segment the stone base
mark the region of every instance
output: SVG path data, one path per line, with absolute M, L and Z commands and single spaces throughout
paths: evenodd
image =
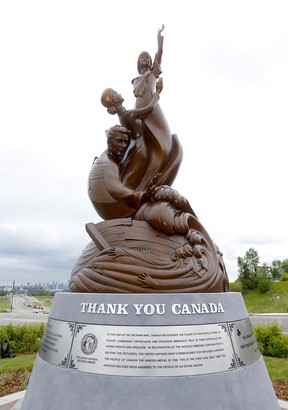
M 280 408 L 258 346 L 241 293 L 181 294 L 101 294 L 65 293 L 56 294 L 41 347 L 36 359 L 30 381 L 21 409 L 46 410 L 55 409 L 68 410 L 148 410 L 175 410 L 244 410 L 248 409 L 275 410 Z

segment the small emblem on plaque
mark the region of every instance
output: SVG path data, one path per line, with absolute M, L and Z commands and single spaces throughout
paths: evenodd
M 89 355 L 94 353 L 97 347 L 97 339 L 95 335 L 90 333 L 84 336 L 81 343 L 81 349 L 84 354 Z

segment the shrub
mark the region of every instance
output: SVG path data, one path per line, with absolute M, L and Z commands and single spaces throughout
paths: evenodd
M 14 354 L 17 353 L 32 352 L 36 352 L 39 350 L 45 329 L 45 323 L 38 323 L 40 324 L 30 325 L 26 324 L 19 326 L 14 326 L 10 324 L 0 327 L 0 340 L 1 344 L 4 339 L 8 339 L 10 351 Z
M 229 283 L 229 291 L 232 292 L 240 292 L 240 294 L 243 290 L 241 282 L 238 280 L 234 281 L 236 282 Z
M 282 282 L 287 281 L 288 281 L 288 273 L 285 273 L 281 275 L 280 280 L 280 281 L 284 281 Z
M 272 284 L 270 279 L 266 277 L 259 277 L 257 281 L 257 289 L 258 289 L 260 293 L 267 293 L 271 288 Z
M 260 350 L 263 355 L 268 356 L 275 357 L 279 357 L 283 358 L 288 357 L 288 335 L 284 335 L 281 328 L 277 322 L 275 322 L 270 325 L 263 325 L 255 327 L 254 331 L 258 344 Z

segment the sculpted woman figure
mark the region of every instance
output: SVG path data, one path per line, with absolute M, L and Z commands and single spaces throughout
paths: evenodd
M 172 185 L 178 171 L 182 158 L 182 148 L 176 134 L 171 135 L 171 131 L 161 108 L 160 104 L 157 104 L 151 113 L 143 118 L 143 129 L 145 137 L 149 141 L 150 147 L 150 162 L 147 176 L 149 181 L 157 173 L 161 173 L 158 183 L 159 185 L 163 184 Z M 139 75 L 132 80 L 134 94 L 136 98 L 135 104 L 135 108 L 142 108 L 148 105 L 151 101 L 153 97 L 157 80 L 161 74 L 161 64 L 163 49 L 163 44 L 164 38 L 162 34 L 164 27 L 162 24 L 162 28 L 158 30 L 157 41 L 159 45 L 153 62 L 151 57 L 147 51 L 141 52 L 138 58 L 137 65 Z M 171 168 L 173 163 L 173 171 Z M 166 172 L 169 168 L 169 173 Z

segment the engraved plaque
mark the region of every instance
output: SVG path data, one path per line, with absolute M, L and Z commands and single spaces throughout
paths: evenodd
M 169 326 L 118 326 L 65 322 L 53 319 L 49 319 L 39 355 L 44 361 L 75 371 L 109 375 L 152 377 L 196 375 L 228 371 L 251 364 L 258 360 L 261 354 L 249 319 L 235 322 L 201 325 Z
M 227 325 L 217 324 L 194 326 L 110 326 L 77 324 L 70 359 L 69 368 L 75 370 L 102 374 L 132 376 L 179 376 L 211 373 L 232 370 L 235 360 Z M 86 348 L 86 341 L 91 346 Z
M 231 336 L 232 343 L 235 350 L 235 354 L 238 366 L 241 367 L 252 364 L 256 361 L 261 357 L 261 353 L 259 348 L 257 342 L 251 323 L 249 319 L 245 319 L 240 321 L 229 323 L 229 329 Z
M 39 356 L 44 360 L 55 365 L 63 367 L 67 367 L 69 360 L 71 346 L 75 327 L 75 323 L 71 322 L 65 322 L 49 318 L 47 324 L 46 330 L 44 334 L 41 346 L 39 352 Z

